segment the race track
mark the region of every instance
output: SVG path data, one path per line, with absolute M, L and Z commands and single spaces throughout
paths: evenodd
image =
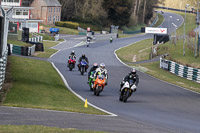
M 52 111 L 17 108 L 0 107 L 0 117 L 1 119 L 0 124 L 29 125 L 40 125 L 53 126 L 65 128 L 74 128 L 92 130 L 96 130 L 123 133 L 141 132 L 144 133 L 161 133 L 177 132 L 200 133 L 200 95 L 182 88 L 164 82 L 138 71 L 138 74 L 140 78 L 140 82 L 136 93 L 128 99 L 127 103 L 119 102 L 119 93 L 118 95 L 120 81 L 131 69 L 120 62 L 114 54 L 115 50 L 128 45 L 148 38 L 152 38 L 153 35 L 148 34 L 146 35 L 140 35 L 129 38 L 115 39 L 111 45 L 108 40 L 94 43 L 87 47 L 84 45 L 76 45 L 86 38 L 82 37 L 76 36 L 67 36 L 63 35 L 62 37 L 67 41 L 53 48 L 60 50 L 60 51 L 51 57 L 49 61 L 53 62 L 56 67 L 64 77 L 72 90 L 92 104 L 105 110 L 117 115 L 118 116 L 100 116 L 72 113 Z M 108 84 L 98 98 L 92 94 L 94 93 L 90 91 L 87 82 L 87 74 L 82 76 L 76 67 L 72 72 L 67 69 L 67 60 L 68 56 L 72 50 L 75 50 L 77 57 L 79 58 L 83 52 L 89 58 L 90 66 L 95 62 L 100 63 L 104 62 L 109 75 Z M 165 21 L 160 27 L 169 27 L 169 22 L 174 23 L 179 27 L 183 22 L 182 17 L 176 14 L 164 13 Z M 171 26 L 170 33 L 176 30 Z M 173 19 L 169 21 L 169 16 L 172 16 Z

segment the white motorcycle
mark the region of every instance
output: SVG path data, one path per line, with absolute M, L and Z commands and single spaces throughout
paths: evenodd
M 119 98 L 120 101 L 126 102 L 128 98 L 132 95 L 132 93 L 136 91 L 137 87 L 134 82 L 133 80 L 129 80 L 125 82 L 121 89 L 121 92 Z

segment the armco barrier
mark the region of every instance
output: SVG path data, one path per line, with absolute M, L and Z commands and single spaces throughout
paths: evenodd
M 177 75 L 178 76 L 185 78 L 189 80 L 190 80 L 200 83 L 200 69 L 198 69 L 190 67 L 184 66 L 175 62 L 169 60 L 163 59 L 161 56 L 160 61 L 160 68 L 167 70 L 172 73 Z

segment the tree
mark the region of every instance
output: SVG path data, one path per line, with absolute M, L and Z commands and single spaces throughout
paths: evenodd
M 110 25 L 111 24 L 122 26 L 128 24 L 129 22 L 130 17 L 131 13 L 130 11 L 131 11 L 132 0 L 104 0 L 103 5 L 103 7 L 107 13 L 108 17 L 106 18 L 110 21 Z

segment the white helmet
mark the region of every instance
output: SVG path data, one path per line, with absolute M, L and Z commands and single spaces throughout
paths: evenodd
M 103 63 L 102 64 L 101 62 L 100 67 L 102 70 L 105 68 L 105 64 Z

